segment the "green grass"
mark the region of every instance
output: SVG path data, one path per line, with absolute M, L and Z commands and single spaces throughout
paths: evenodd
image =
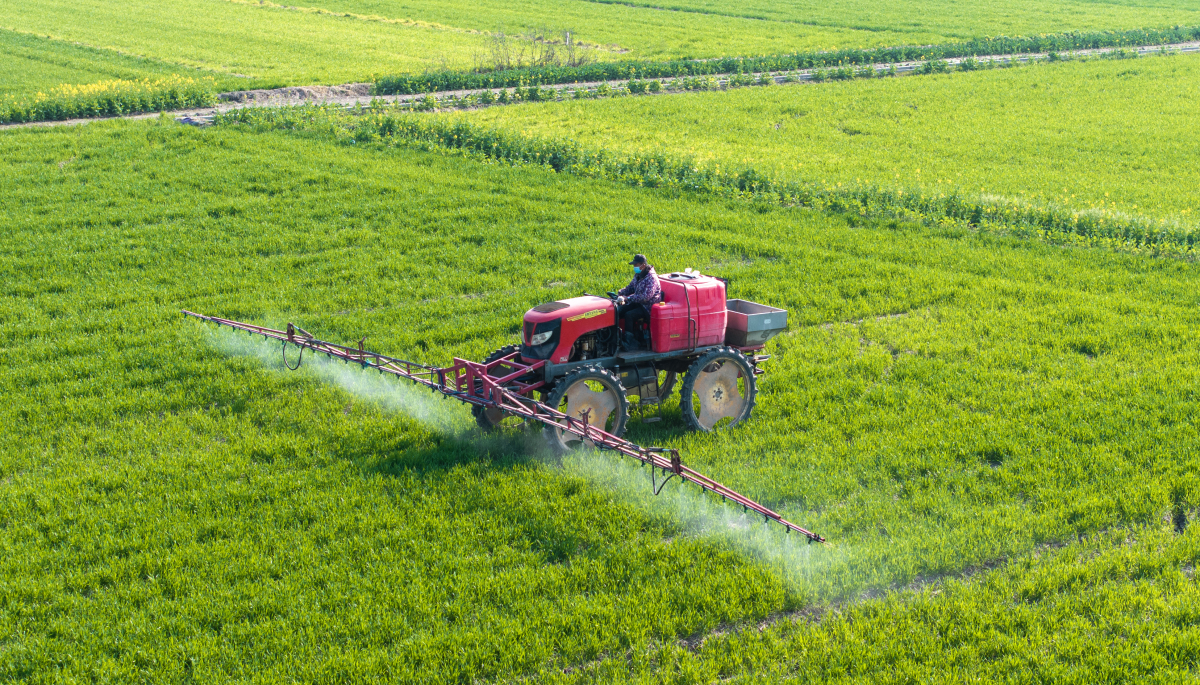
M 485 31 L 503 30 L 518 33 L 524 29 L 573 30 L 578 40 L 628 49 L 634 57 L 755 55 L 802 50 L 952 42 L 981 36 L 1038 34 L 1081 30 L 1120 29 L 1200 24 L 1200 10 L 1190 3 L 1179 1 L 1097 3 L 1084 0 L 1021 0 L 1000 6 L 983 2 L 959 4 L 936 0 L 908 0 L 892 3 L 858 1 L 769 3 L 762 0 L 748 3 L 723 0 L 609 2 L 525 0 L 516 3 L 493 0 L 468 5 L 455 0 L 311 0 L 305 4 L 337 11 L 397 18 L 408 18 Z
M 336 11 L 399 18 L 409 18 L 489 32 L 498 31 L 516 35 L 531 31 L 550 30 L 554 39 L 561 39 L 560 31 L 571 31 L 575 41 L 628 51 L 622 57 L 649 58 L 706 57 L 733 55 L 756 55 L 803 50 L 819 50 L 837 46 L 872 46 L 938 42 L 937 34 L 925 31 L 866 31 L 851 27 L 819 26 L 736 17 L 665 11 L 661 8 L 579 1 L 559 3 L 542 0 L 522 0 L 518 2 L 500 2 L 496 0 L 467 4 L 453 0 L 421 0 L 415 3 L 392 0 L 315 0 L 307 4 Z M 1183 13 L 1200 18 L 1200 13 Z
M 1001 5 L 986 2 L 948 3 L 943 0 L 907 0 L 891 3 L 880 3 L 869 0 L 841 0 L 834 2 L 811 0 L 775 4 L 766 0 L 674 0 L 664 3 L 653 0 L 618 0 L 623 5 L 659 7 L 663 10 L 814 26 L 937 36 L 935 43 L 981 36 L 1048 33 L 1092 29 L 1120 29 L 1188 23 L 1198 12 L 1195 6 L 1185 0 L 1171 0 L 1098 2 L 1086 0 L 1019 0 Z M 863 47 L 867 45 L 843 46 L 837 47 Z
M 0 123 L 17 123 L 90 117 L 115 116 L 148 112 L 155 112 L 214 106 L 218 100 L 212 79 L 196 79 L 173 76 L 168 78 L 135 80 L 110 80 L 83 86 L 61 86 L 32 97 L 0 99 Z
M 728 169 L 753 168 L 778 180 L 808 182 L 830 186 L 868 184 L 935 193 L 1000 196 L 1078 209 L 1103 207 L 1111 211 L 1173 219 L 1194 226 L 1200 206 L 1200 173 L 1191 161 L 1200 155 L 1200 144 L 1194 133 L 1194 104 L 1200 92 L 1200 59 L 1190 56 L 1041 64 L 1036 66 L 919 77 L 690 93 L 655 97 L 528 104 L 447 115 L 540 137 L 571 137 L 586 146 L 624 152 L 670 153 Z
M 0 20 L 0 27 L 49 37 L 190 68 L 209 70 L 226 77 L 246 77 L 244 88 L 290 85 L 331 84 L 370 80 L 373 74 L 414 71 L 445 66 L 467 67 L 481 38 L 467 32 L 319 14 L 220 0 L 117 3 L 106 0 L 67 2 L 60 0 L 38 0 L 12 4 Z M 45 87 L 55 85 L 48 74 Z
M 655 3 L 524 0 L 516 4 L 491 1 L 468 4 L 453 0 L 317 0 L 297 6 L 250 0 L 173 0 L 120 3 L 109 0 L 31 0 L 23 2 L 0 3 L 0 29 L 54 38 L 55 46 L 0 50 L 7 58 L 0 75 L 15 74 L 0 89 L 25 92 L 91 81 L 93 71 L 131 68 L 115 55 L 172 70 L 199 69 L 242 82 L 243 88 L 365 81 L 376 75 L 468 68 L 487 62 L 484 32 L 572 31 L 576 40 L 600 46 L 599 59 L 709 57 L 772 54 L 826 49 L 945 43 L 985 36 L 1200 25 L 1200 11 L 1184 2 L 1100 3 L 1081 0 L 1026 0 L 1000 8 L 980 2 L 965 7 L 936 0 L 913 0 L 889 5 L 854 3 L 773 5 L 768 3 L 686 2 L 662 6 Z M 103 67 L 76 60 L 79 50 L 101 50 Z
M 714 635 L 685 641 L 662 643 L 598 661 L 545 682 L 757 683 L 761 682 L 904 683 L 934 681 L 965 682 L 1103 682 L 1196 683 L 1195 665 L 1200 655 L 1200 619 L 1194 566 L 1200 553 L 1194 532 L 1179 538 L 1168 532 L 1140 530 L 1102 536 L 1008 564 L 996 572 L 890 595 L 832 613 L 802 612 L 769 620 L 762 631 L 757 624 L 726 626 Z
M 190 69 L 172 63 L 128 56 L 115 52 L 84 47 L 61 41 L 0 29 L 0 98 L 7 95 L 30 95 L 63 84 L 83 84 L 115 79 L 132 80 L 178 75 L 195 77 L 214 76 L 211 72 Z M 244 86 L 244 80 L 226 77 L 217 84 L 224 91 Z
M 1189 520 L 1200 496 L 1188 457 L 1198 439 L 1195 265 L 1117 254 L 653 191 L 400 148 L 332 144 L 312 135 L 192 129 L 157 121 L 0 135 L 0 223 L 0 396 L 0 483 L 0 675 L 21 679 L 400 679 L 444 682 L 515 677 L 600 662 L 625 673 L 620 656 L 697 633 L 1023 555 L 1082 534 L 1128 526 L 1168 545 L 1173 519 Z M 699 497 L 674 488 L 658 500 L 625 486 L 638 472 L 607 463 L 546 465 L 523 436 L 476 437 L 463 408 L 436 411 L 416 396 L 383 392 L 353 372 L 284 373 L 272 358 L 278 350 L 215 336 L 176 314 L 182 307 L 277 325 L 290 320 L 333 340 L 367 339 L 372 349 L 438 363 L 454 354 L 477 357 L 513 338 L 528 305 L 620 282 L 630 252 L 647 252 L 661 268 L 696 267 L 731 278 L 734 295 L 789 308 L 792 329 L 775 343 L 753 421 L 725 435 L 685 435 L 675 407 L 661 424 L 633 426 L 633 440 L 681 446 L 686 462 L 831 538 L 832 545 L 797 549 L 711 532 L 712 520 L 693 513 Z M 857 634 L 862 669 L 914 668 L 921 651 L 871 639 L 895 622 L 936 635 L 958 615 L 979 616 L 1025 574 L 1018 560 L 1015 580 L 951 588 L 955 602 L 905 597 L 811 629 L 830 648 Z M 1023 614 L 1046 625 L 1038 640 L 1045 663 L 1100 677 L 1084 624 L 1063 618 L 1088 600 L 1060 561 L 1027 572 L 1048 591 Z M 1102 561 L 1078 573 L 1095 588 L 1110 583 L 1122 604 L 1094 623 L 1123 630 L 1135 647 L 1167 653 L 1165 640 L 1150 644 L 1133 601 L 1142 576 L 1174 582 L 1192 547 L 1182 547 L 1143 575 L 1119 573 L 1121 553 L 1101 544 Z M 759 638 L 759 648 L 674 656 L 684 668 L 747 674 L 765 653 L 778 665 L 805 663 L 793 637 L 783 628 Z M 1191 640 L 1190 616 L 1165 594 L 1152 625 L 1169 639 Z M 990 632 L 961 637 L 986 657 Z M 1020 662 L 986 666 L 1019 678 Z M 1175 651 L 1181 669 L 1195 666 L 1193 652 Z M 948 676 L 958 662 L 931 661 Z
M 701 166 L 693 160 L 651 150 L 621 153 L 602 148 L 587 148 L 570 139 L 550 139 L 507 132 L 465 121 L 431 118 L 376 101 L 368 108 L 347 109 L 309 106 L 236 110 L 215 118 L 217 125 L 243 125 L 252 130 L 306 131 L 348 144 L 377 143 L 389 146 L 406 145 L 473 156 L 481 160 L 545 166 L 559 173 L 621 182 L 637 187 L 654 187 L 784 206 L 855 214 L 864 217 L 917 221 L 931 226 L 1042 240 L 1053 244 L 1096 247 L 1159 256 L 1193 257 L 1198 235 L 1191 226 L 1174 221 L 1148 219 L 1094 206 L 1083 211 L 1067 206 L 1048 206 L 1030 201 L 966 193 L 953 189 L 927 190 L 858 183 L 848 186 L 777 180 L 751 168 L 733 170 Z M 554 100 L 555 91 L 530 88 L 520 94 L 531 101 Z M 427 95 L 421 106 L 434 99 Z

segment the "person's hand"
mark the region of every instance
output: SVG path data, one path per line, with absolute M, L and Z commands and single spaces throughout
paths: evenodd
M 622 305 L 625 304 L 626 300 L 625 296 L 618 296 L 616 301 L 618 305 Z

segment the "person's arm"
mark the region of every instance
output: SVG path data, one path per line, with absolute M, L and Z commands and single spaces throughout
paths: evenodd
M 637 279 L 635 278 L 625 287 L 619 290 L 617 294 L 623 296 L 628 296 L 636 292 L 636 283 Z

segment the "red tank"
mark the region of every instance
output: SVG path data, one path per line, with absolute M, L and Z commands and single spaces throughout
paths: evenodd
M 659 278 L 664 300 L 651 308 L 651 335 L 653 352 L 660 353 L 722 344 L 725 338 L 726 320 L 726 292 L 725 283 L 718 279 L 694 272 L 690 273 L 673 273 Z

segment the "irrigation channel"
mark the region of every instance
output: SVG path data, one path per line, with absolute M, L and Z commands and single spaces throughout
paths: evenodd
M 282 107 L 308 104 L 340 106 L 348 109 L 380 102 L 416 109 L 464 109 L 464 102 L 487 91 L 496 93 L 507 88 L 443 91 L 439 93 L 379 96 L 371 94 L 372 83 L 356 83 L 336 86 L 302 86 L 263 90 L 237 91 L 219 94 L 216 107 L 174 111 L 178 122 L 199 126 L 208 126 L 217 114 L 240 109 L 258 107 Z M 1123 51 L 1137 57 L 1166 53 L 1179 54 L 1200 53 L 1200 42 L 1077 50 L 1055 53 L 1061 59 L 1100 56 Z M 542 85 L 537 89 L 546 95 L 538 101 L 570 99 L 578 89 L 594 94 L 605 85 L 616 94 L 629 95 L 628 80 Z M 668 78 L 661 89 L 644 95 L 663 95 L 690 91 L 681 84 L 689 80 L 702 80 L 706 90 L 729 89 L 733 74 Z M 996 55 L 943 59 L 947 69 L 953 69 L 970 59 L 982 64 L 990 62 L 1000 66 L 1051 59 L 1051 53 L 1026 53 L 1014 55 Z M 912 61 L 897 63 L 851 66 L 856 78 L 869 68 L 878 76 L 901 76 L 919 74 L 927 61 Z M 75 125 L 112 118 L 133 119 L 156 118 L 160 113 L 145 113 L 118 117 L 88 118 L 0 125 L 0 130 L 22 127 Z M 828 68 L 765 74 L 776 84 L 814 82 L 818 72 L 829 73 L 836 70 Z M 470 104 L 466 107 L 499 106 L 506 103 L 493 102 L 487 105 Z M 746 85 L 754 85 L 764 74 L 747 74 L 756 82 Z

